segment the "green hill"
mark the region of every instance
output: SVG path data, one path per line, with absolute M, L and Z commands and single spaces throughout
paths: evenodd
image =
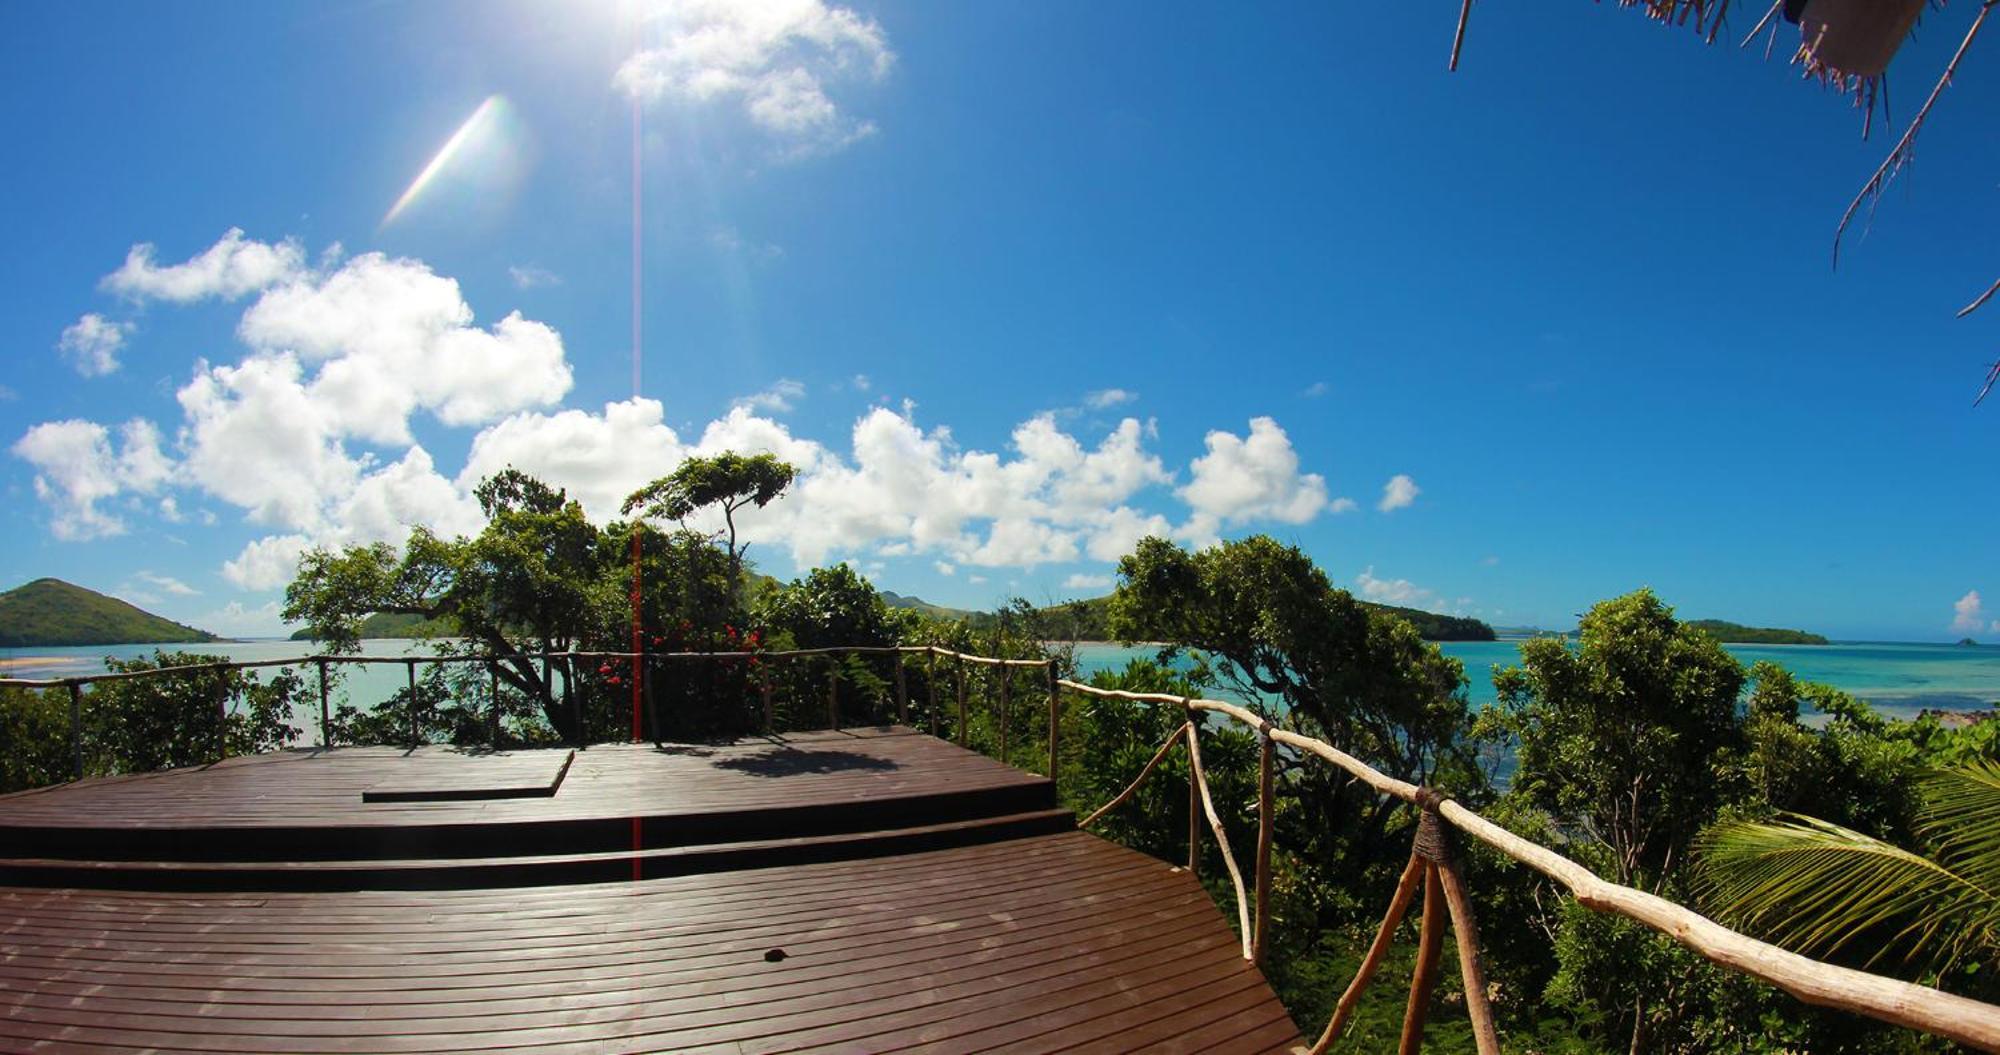
M 1716 619 L 1691 620 L 1687 625 L 1704 630 L 1721 643 L 1825 645 L 1829 643 L 1828 639 L 1820 635 L 1793 629 L 1751 627 Z
M 0 647 L 26 647 L 205 642 L 219 640 L 215 635 L 150 614 L 126 602 L 56 579 L 43 577 L 0 595 Z
M 878 593 L 886 606 L 893 609 L 915 609 L 933 618 L 948 620 L 961 620 L 983 614 L 970 611 L 932 604 L 914 596 L 901 595 L 887 590 Z
M 407 639 L 457 636 L 457 628 L 450 620 L 435 620 L 409 614 L 376 613 L 362 619 L 359 637 L 366 639 Z M 300 641 L 312 640 L 310 629 L 301 629 L 289 635 L 291 640 Z

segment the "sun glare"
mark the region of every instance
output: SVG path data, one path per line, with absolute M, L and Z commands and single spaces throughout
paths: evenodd
M 384 216 L 379 226 L 384 227 L 391 223 L 428 188 L 462 150 L 486 130 L 494 125 L 506 102 L 502 94 L 488 96 L 455 131 L 435 154 Z

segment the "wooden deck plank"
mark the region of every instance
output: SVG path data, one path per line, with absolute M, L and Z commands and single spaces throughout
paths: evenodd
M 471 757 L 370 749 L 254 757 L 189 771 L 96 781 L 34 795 L 0 797 L 0 839 L 25 831 L 81 855 L 100 845 L 136 858 L 100 868 L 129 876 L 195 873 L 267 879 L 324 869 L 368 875 L 375 887 L 342 891 L 103 889 L 0 886 L 0 1051 L 244 1053 L 525 1051 L 593 1055 L 669 1050 L 777 1053 L 793 1051 L 1264 1050 L 1298 1041 L 1260 973 L 1241 961 L 1235 937 L 1203 888 L 1184 872 L 1075 830 L 1032 835 L 1008 829 L 1010 804 L 1052 794 L 1048 782 L 907 730 L 884 728 L 694 748 L 600 747 L 576 754 L 554 794 L 539 798 L 363 803 L 370 786 L 464 795 L 530 785 L 558 756 Z M 732 864 L 698 874 L 505 888 L 387 889 L 401 864 L 380 853 L 341 858 L 372 839 L 406 847 L 447 832 L 459 854 L 406 862 L 463 878 L 536 860 L 551 840 L 627 840 L 635 832 L 645 860 L 706 855 Z M 263 865 L 256 854 L 215 856 L 269 838 L 325 839 L 330 865 Z M 916 849 L 927 832 L 989 831 L 972 844 Z M 747 837 L 734 829 L 749 823 L 798 829 L 782 838 Z M 740 855 L 769 848 L 792 859 L 753 868 Z M 145 858 L 178 837 L 200 851 Z M 634 856 L 608 848 L 571 854 L 594 862 Z M 862 848 L 844 860 L 821 859 L 841 847 Z

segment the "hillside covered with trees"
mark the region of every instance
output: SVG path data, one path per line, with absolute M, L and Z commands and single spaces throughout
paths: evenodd
M 121 644 L 190 643 L 219 640 L 214 635 L 147 612 L 127 602 L 57 579 L 43 577 L 0 595 L 0 647 L 49 647 Z
M 1829 644 L 1828 639 L 1818 634 L 1793 629 L 1752 627 L 1718 619 L 1691 620 L 1685 625 L 1707 633 L 1720 643 L 1822 645 Z

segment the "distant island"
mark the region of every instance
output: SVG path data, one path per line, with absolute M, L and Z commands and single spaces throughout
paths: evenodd
M 1957 642 L 1957 646 L 1968 647 L 1978 647 L 1980 642 L 1970 637 L 1966 637 Z
M 1830 644 L 1828 639 L 1820 635 L 1793 629 L 1752 627 L 1717 619 L 1692 620 L 1685 625 L 1703 630 L 1720 643 L 1822 645 Z
M 221 640 L 214 635 L 147 612 L 124 601 L 57 579 L 43 577 L 0 595 L 0 648 L 208 642 Z
M 361 639 L 413 639 L 457 636 L 457 628 L 449 620 L 429 619 L 419 615 L 395 613 L 376 613 L 363 618 L 359 628 Z M 289 639 L 296 641 L 314 641 L 310 628 L 304 628 L 292 633 Z

